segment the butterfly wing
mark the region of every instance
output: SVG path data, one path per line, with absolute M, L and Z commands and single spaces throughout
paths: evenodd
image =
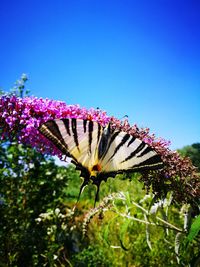
M 163 163 L 160 156 L 148 145 L 144 142 L 137 138 L 122 131 L 115 130 L 111 135 L 110 139 L 108 142 L 107 149 L 106 151 L 100 160 L 102 168 L 102 172 L 107 173 L 117 173 L 138 171 L 159 169 L 163 167 Z
M 96 122 L 78 119 L 57 119 L 48 121 L 39 127 L 39 131 L 46 137 L 64 154 L 72 158 L 78 168 L 82 170 L 83 176 L 90 175 L 93 167 L 97 165 L 101 166 L 100 171 L 102 175 L 112 173 L 112 174 L 121 173 L 125 171 L 138 171 L 154 169 L 158 169 L 163 167 L 163 163 L 160 156 L 148 145 L 139 139 L 122 131 L 114 130 L 116 131 L 111 131 L 109 126 L 104 128 Z
M 54 120 L 50 120 L 43 124 L 39 127 L 39 131 L 55 145 L 61 152 L 70 157 L 71 157 L 77 166 L 82 166 L 86 168 L 86 169 L 90 169 L 96 163 L 97 159 L 97 153 L 98 145 L 102 130 L 102 126 L 95 122 L 86 120 L 76 119 L 56 119 Z

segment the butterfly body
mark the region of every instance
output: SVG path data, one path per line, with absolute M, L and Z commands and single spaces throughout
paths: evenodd
M 113 177 L 118 173 L 160 169 L 164 166 L 160 156 L 148 145 L 141 140 L 125 132 L 118 130 L 113 130 L 110 124 L 104 127 L 98 123 L 93 121 L 71 118 L 73 119 L 57 119 L 48 121 L 39 127 L 39 131 L 47 138 L 64 154 L 72 158 L 72 163 L 74 163 L 77 169 L 81 171 L 81 175 L 84 179 L 84 185 L 88 183 L 90 180 L 99 187 L 102 180 L 106 181 L 108 177 Z

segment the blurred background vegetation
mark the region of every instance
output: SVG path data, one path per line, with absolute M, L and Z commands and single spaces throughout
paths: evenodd
M 0 248 L 0 266 L 117 266 L 177 266 L 177 261 L 174 249 L 174 240 L 176 233 L 172 230 L 167 234 L 163 229 L 152 226 L 150 230 L 151 240 L 151 249 L 146 241 L 146 226 L 138 222 L 129 220 L 119 216 L 114 212 L 108 210 L 103 217 L 97 215 L 92 218 L 84 238 L 83 233 L 84 215 L 93 207 L 95 190 L 91 184 L 83 193 L 74 213 L 73 210 L 81 182 L 79 174 L 72 166 L 66 167 L 56 165 L 53 159 L 42 155 L 32 149 L 16 143 L 1 143 L 0 150 L 0 234 L 1 241 Z M 107 184 L 103 184 L 101 190 L 101 199 L 110 193 L 121 191 L 128 192 L 131 198 L 138 202 L 145 197 L 145 193 L 142 189 L 142 185 L 138 180 L 136 174 L 130 181 L 121 176 L 107 180 Z M 183 224 L 177 207 L 173 206 L 170 211 L 169 217 L 172 222 L 180 228 Z M 197 252 L 191 247 L 184 256 L 183 262 L 187 263 Z M 140 211 L 132 208 L 130 203 L 131 213 L 140 217 Z M 119 209 L 123 209 L 123 205 L 120 201 L 116 204 Z
M 145 217 L 145 210 L 152 206 L 152 196 L 150 191 L 147 197 L 139 180 L 139 173 L 126 178 L 126 175 L 119 175 L 115 178 L 108 179 L 107 183 L 102 183 L 100 195 L 100 201 L 110 194 L 120 192 L 127 197 L 111 198 L 110 205 L 107 205 L 107 209 L 93 209 L 95 192 L 95 188 L 92 184 L 86 188 L 75 210 L 73 208 L 76 202 L 81 182 L 78 172 L 70 165 L 66 167 L 56 165 L 53 158 L 38 153 L 32 148 L 19 144 L 14 139 L 13 142 L 7 141 L 0 141 L 0 266 L 24 267 L 39 266 L 87 266 L 91 267 L 122 266 L 187 266 L 199 256 L 199 240 L 195 239 L 186 249 L 186 244 L 179 246 L 180 238 L 184 238 L 178 230 L 176 231 L 173 225 L 178 229 L 184 229 L 184 212 L 180 213 L 181 207 L 176 204 L 160 205 L 161 209 L 152 212 L 151 224 L 142 223 Z M 196 143 L 178 150 L 182 155 L 190 157 L 194 165 L 200 168 L 200 144 Z M 157 224 L 156 215 L 169 221 L 171 227 L 167 228 Z M 19 91 L 21 96 L 23 87 Z

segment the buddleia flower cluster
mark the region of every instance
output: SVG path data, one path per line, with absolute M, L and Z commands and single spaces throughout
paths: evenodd
M 39 125 L 51 119 L 76 118 L 91 120 L 100 123 L 103 127 L 110 122 L 112 129 L 119 129 L 128 133 L 142 140 L 154 149 L 159 154 L 160 154 L 165 165 L 164 170 L 143 172 L 141 178 L 147 191 L 151 188 L 156 197 L 160 198 L 164 198 L 169 191 L 174 191 L 174 200 L 180 203 L 188 202 L 198 206 L 200 194 L 200 180 L 195 167 L 192 164 L 189 158 L 183 158 L 175 151 L 170 150 L 169 147 L 170 143 L 162 138 L 156 138 L 155 134 L 150 134 L 149 128 L 139 128 L 136 124 L 132 126 L 129 124 L 127 119 L 123 121 L 118 120 L 117 118 L 108 116 L 106 112 L 99 109 L 90 108 L 90 109 L 83 108 L 78 105 L 68 105 L 64 102 L 34 97 L 26 97 L 22 98 L 15 95 L 2 95 L 0 98 L 0 134 L 2 140 L 14 139 L 21 143 L 29 145 L 35 148 L 42 153 L 53 155 L 56 155 L 62 159 L 62 153 L 50 142 L 39 133 L 38 129 Z
M 0 117 L 1 139 L 11 139 L 16 138 L 21 143 L 28 144 L 36 148 L 41 152 L 48 154 L 61 156 L 60 153 L 55 146 L 51 143 L 38 132 L 38 128 L 40 124 L 52 119 L 67 118 L 77 118 L 97 121 L 103 125 L 108 124 L 109 118 L 105 112 L 98 109 L 90 109 L 82 108 L 78 105 L 68 105 L 64 102 L 34 97 L 27 97 L 21 98 L 14 95 L 2 95 L 0 98 Z

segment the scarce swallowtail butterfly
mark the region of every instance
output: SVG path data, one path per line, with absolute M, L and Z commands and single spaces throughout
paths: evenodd
M 48 139 L 65 155 L 71 158 L 77 169 L 81 171 L 81 175 L 84 179 L 78 198 L 78 200 L 83 189 L 88 183 L 91 180 L 97 187 L 97 191 L 95 200 L 95 204 L 98 197 L 100 184 L 103 180 L 106 181 L 108 177 L 114 177 L 116 174 L 126 172 L 135 172 L 147 170 L 155 170 L 163 167 L 163 163 L 160 156 L 149 145 L 137 138 L 123 131 L 117 130 L 118 129 L 113 130 L 110 124 L 104 127 L 98 123 L 93 121 L 71 118 L 73 119 L 60 119 L 50 120 L 40 126 L 39 131 Z

